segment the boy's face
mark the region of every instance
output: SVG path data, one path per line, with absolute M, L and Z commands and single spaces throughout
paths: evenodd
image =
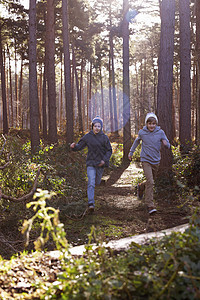
M 150 132 L 153 132 L 155 129 L 157 125 L 156 121 L 147 121 L 147 127 Z
M 96 134 L 100 132 L 101 130 L 101 124 L 99 123 L 95 123 L 93 126 L 93 130 L 94 134 Z

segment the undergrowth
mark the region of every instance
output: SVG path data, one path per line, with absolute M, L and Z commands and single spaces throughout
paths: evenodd
M 42 172 L 38 182 L 39 189 L 35 195 L 34 200 L 26 205 L 22 203 L 12 203 L 12 201 L 0 199 L 0 208 L 3 220 L 1 230 L 6 229 L 6 221 L 18 233 L 22 229 L 28 240 L 34 241 L 35 249 L 47 250 L 49 242 L 61 251 L 61 270 L 54 280 L 49 281 L 47 277 L 32 283 L 37 293 L 37 299 L 132 299 L 171 299 L 200 299 L 200 223 L 199 212 L 197 209 L 190 219 L 189 228 L 183 233 L 173 233 L 159 240 L 154 239 L 143 245 L 133 243 L 128 251 L 116 253 L 111 249 L 105 247 L 96 229 L 92 225 L 84 255 L 80 257 L 74 257 L 70 254 L 67 234 L 63 224 L 59 221 L 58 209 L 60 210 L 63 221 L 66 215 L 61 212 L 69 212 L 69 206 L 78 205 L 82 210 L 87 203 L 85 190 L 86 174 L 82 167 L 85 154 L 78 153 L 75 157 L 70 155 L 69 149 L 63 143 L 57 146 L 51 145 L 44 145 L 41 141 L 41 149 L 37 155 L 32 156 L 30 150 L 30 141 L 22 142 L 14 138 L 8 138 L 5 150 L 1 156 L 1 165 L 5 164 L 7 160 L 7 154 L 11 152 L 9 168 L 2 169 L 0 173 L 1 186 L 3 193 L 16 197 L 20 197 L 31 189 L 37 169 L 41 166 Z M 199 187 L 199 167 L 200 157 L 199 148 L 195 147 L 188 156 L 182 157 L 178 148 L 174 150 L 174 176 L 173 185 L 182 202 L 189 201 L 192 207 L 194 200 L 199 201 Z M 8 282 L 3 279 L 7 272 L 2 258 L 0 270 L 1 292 Z M 112 164 L 120 165 L 121 146 L 114 153 L 120 153 L 112 158 Z M 30 294 L 18 292 L 19 299 L 30 299 Z M 97 247 L 93 247 L 92 241 L 97 243 Z M 10 288 L 11 293 L 14 288 Z
M 62 249 L 62 269 L 54 282 L 50 285 L 44 281 L 37 285 L 41 295 L 40 299 L 129 299 L 198 299 L 200 295 L 200 224 L 199 211 L 197 210 L 192 217 L 189 225 L 183 234 L 175 232 L 160 239 L 155 238 L 142 245 L 136 243 L 132 243 L 130 249 L 125 252 L 114 253 L 112 249 L 106 247 L 96 235 L 94 225 L 91 229 L 89 237 L 89 243 L 85 247 L 84 255 L 79 258 L 71 257 L 68 244 Z M 65 235 L 59 222 L 53 226 L 47 214 L 42 214 L 43 224 L 41 235 L 39 240 L 45 242 L 43 236 L 43 232 L 45 228 L 52 234 L 56 243 Z M 40 206 L 44 212 L 44 192 L 42 200 L 35 203 L 36 207 Z M 33 224 L 35 217 L 25 223 L 26 229 L 28 224 Z M 95 247 L 90 243 L 94 238 L 97 242 Z M 52 220 L 57 216 L 55 210 L 51 215 Z M 41 218 L 41 208 L 35 215 Z M 59 248 L 65 243 L 58 242 Z M 41 191 L 37 196 L 41 197 Z M 47 208 L 46 211 L 52 210 Z
M 125 253 L 114 255 L 110 249 L 107 249 L 100 245 L 93 251 L 91 246 L 86 247 L 85 256 L 78 259 L 64 259 L 63 270 L 55 282 L 51 286 L 41 299 L 198 299 L 200 296 L 200 240 L 199 219 L 194 217 L 189 228 L 182 234 L 174 233 L 159 240 L 152 240 L 147 244 L 141 246 L 133 243 L 130 249 Z
M 40 167 L 41 171 L 37 183 L 37 187 L 50 192 L 54 192 L 54 196 L 47 201 L 48 205 L 62 211 L 66 210 L 70 212 L 70 207 L 76 208 L 80 206 L 78 202 L 82 198 L 82 204 L 81 208 L 83 212 L 87 204 L 86 199 L 86 187 L 85 189 L 86 175 L 85 171 L 82 167 L 86 157 L 81 153 L 77 153 L 75 158 L 69 148 L 62 142 L 58 145 L 46 145 L 41 140 L 39 153 L 31 155 L 31 145 L 29 139 L 22 140 L 21 137 L 12 136 L 8 136 L 6 142 L 0 139 L 0 148 L 3 149 L 1 156 L 1 165 L 4 166 L 8 161 L 8 165 L 0 170 L 1 189 L 3 194 L 18 199 L 27 194 L 32 190 L 37 171 Z M 16 243 L 16 247 L 13 248 L 1 247 L 0 254 L 6 257 L 13 254 L 13 250 L 19 251 L 23 250 L 24 244 L 20 232 L 24 218 L 30 218 L 34 213 L 33 209 L 27 210 L 26 205 L 23 200 L 18 202 L 1 198 L 0 201 L 1 227 L 1 231 L 5 236 L 10 235 L 10 239 L 20 240 L 20 243 Z M 37 223 L 31 232 L 31 241 L 37 235 L 38 229 Z M 9 162 L 7 158 L 9 153 Z M 29 248 L 31 251 L 32 244 Z

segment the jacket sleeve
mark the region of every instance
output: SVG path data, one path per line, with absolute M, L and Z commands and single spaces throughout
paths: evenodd
M 106 151 L 104 155 L 103 159 L 107 167 L 109 164 L 109 160 L 112 154 L 112 148 L 108 137 L 106 135 L 105 147 Z
M 168 144 L 164 147 L 170 149 L 171 146 L 167 137 L 164 131 L 162 129 L 162 136 L 161 140 L 165 140 L 167 143 Z
M 85 136 L 81 138 L 72 150 L 75 151 L 79 151 L 85 148 L 87 145 Z
M 140 133 L 137 138 L 135 140 L 132 146 L 131 147 L 129 154 L 130 155 L 132 156 L 135 151 L 137 147 L 140 143 L 141 140 Z

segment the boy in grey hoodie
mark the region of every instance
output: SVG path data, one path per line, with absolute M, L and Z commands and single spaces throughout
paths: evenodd
M 138 196 L 141 200 L 145 189 L 145 202 L 148 208 L 149 214 L 153 214 L 157 211 L 154 205 L 153 198 L 153 194 L 154 182 L 161 158 L 160 153 L 161 146 L 162 142 L 166 148 L 170 148 L 170 144 L 163 130 L 158 125 L 158 120 L 157 116 L 153 113 L 149 113 L 146 115 L 145 122 L 146 126 L 143 127 L 143 129 L 139 130 L 138 136 L 135 140 L 131 148 L 128 156 L 129 160 L 132 160 L 133 153 L 134 153 L 141 140 L 142 142 L 142 149 L 140 155 L 140 160 L 141 160 L 144 173 L 146 180 L 145 182 L 138 184 L 137 188 L 138 190 Z

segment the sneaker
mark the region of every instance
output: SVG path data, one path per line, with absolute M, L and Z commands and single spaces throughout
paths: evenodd
M 140 200 L 142 200 L 144 192 L 141 188 L 141 184 L 139 183 L 138 182 L 137 189 L 137 198 Z
M 149 210 L 149 214 L 153 214 L 157 212 L 158 211 L 154 208 Z
M 89 204 L 88 208 L 90 213 L 94 212 L 94 205 L 93 204 Z

